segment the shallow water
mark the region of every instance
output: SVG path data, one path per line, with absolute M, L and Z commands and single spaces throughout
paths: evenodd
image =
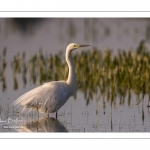
M 58 112 L 58 120 L 55 119 L 55 114 L 50 114 L 49 118 L 43 117 L 41 114 L 38 119 L 38 113 L 34 111 L 34 112 L 27 114 L 23 114 L 19 115 L 13 112 L 10 106 L 5 106 L 1 112 L 1 118 L 0 123 L 1 121 L 0 130 L 2 132 L 150 132 L 150 111 L 148 106 L 147 108 L 148 100 L 147 96 L 138 106 L 136 99 L 133 95 L 131 99 L 131 104 L 129 107 L 126 99 L 124 105 L 120 105 L 119 97 L 116 100 L 116 104 L 111 106 L 109 102 L 105 101 L 105 108 L 104 106 L 104 102 L 101 98 L 97 101 L 93 99 L 86 107 L 86 102 L 83 97 L 83 94 L 79 92 L 75 101 L 74 98 L 70 98 L 62 108 Z M 2 121 L 7 121 L 7 123 L 2 123 Z M 15 120 L 17 120 L 15 124 Z M 2 99 L 7 100 L 8 99 Z

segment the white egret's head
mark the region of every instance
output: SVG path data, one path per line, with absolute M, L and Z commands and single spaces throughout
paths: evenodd
M 68 45 L 67 49 L 71 51 L 72 51 L 78 48 L 82 47 L 91 46 L 89 45 L 82 45 L 74 43 L 72 43 Z

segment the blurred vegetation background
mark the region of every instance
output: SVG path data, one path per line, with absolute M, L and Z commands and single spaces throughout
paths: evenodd
M 0 21 L 1 48 L 0 59 L 0 80 L 2 92 L 6 92 L 9 85 L 8 79 L 13 80 L 13 89 L 16 90 L 20 88 L 20 84 L 22 81 L 24 89 L 28 83 L 37 85 L 54 80 L 66 80 L 68 73 L 68 67 L 65 61 L 65 49 L 67 45 L 73 41 L 80 44 L 79 41 L 85 42 L 85 44 L 91 44 L 93 48 L 82 51 L 78 51 L 73 54 L 73 58 L 75 63 L 77 77 L 78 91 L 81 91 L 84 95 L 84 97 L 88 104 L 92 99 L 99 99 L 100 97 L 107 98 L 107 101 L 115 101 L 117 96 L 120 98 L 120 104 L 124 103 L 126 97 L 128 97 L 128 104 L 131 105 L 132 92 L 136 96 L 138 103 L 146 95 L 150 96 L 150 78 L 149 74 L 150 66 L 150 54 L 149 50 L 150 30 L 150 18 L 140 19 L 141 18 L 133 19 L 121 19 L 113 18 L 115 19 L 87 18 L 30 18 L 1 18 Z M 33 44 L 30 48 L 30 39 L 32 39 Z M 56 45 L 60 45 L 60 49 L 55 49 Z M 116 45 L 121 46 L 122 43 L 122 47 L 116 49 Z M 45 49 L 45 45 L 52 48 Z M 36 48 L 32 51 L 31 47 L 35 47 Z M 51 35 L 55 35 L 54 40 Z M 36 37 L 41 37 L 36 41 Z M 12 73 L 12 76 L 8 75 Z M 16 47 L 18 45 L 21 47 Z

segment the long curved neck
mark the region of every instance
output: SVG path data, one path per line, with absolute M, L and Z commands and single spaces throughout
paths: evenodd
M 71 51 L 67 49 L 66 52 L 66 61 L 68 65 L 69 68 L 69 72 L 67 81 L 66 81 L 69 87 L 71 94 L 72 95 L 74 95 L 76 91 L 76 78 L 75 69 L 71 54 Z

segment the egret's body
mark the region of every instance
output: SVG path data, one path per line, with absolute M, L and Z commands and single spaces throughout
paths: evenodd
M 63 106 L 69 98 L 69 97 L 74 95 L 76 91 L 76 80 L 75 69 L 73 61 L 72 62 L 71 52 L 76 49 L 80 47 L 88 46 L 90 45 L 80 45 L 73 43 L 71 44 L 69 44 L 66 50 L 66 61 L 68 65 L 69 69 L 69 72 L 67 81 L 54 81 L 46 83 L 36 88 L 35 88 L 28 92 L 24 94 L 20 97 L 13 103 L 16 107 L 20 107 L 21 111 L 23 111 L 27 108 L 33 109 L 37 109 L 40 112 L 48 114 L 51 113 L 56 112 L 56 119 L 57 117 L 57 113 L 61 106 Z

